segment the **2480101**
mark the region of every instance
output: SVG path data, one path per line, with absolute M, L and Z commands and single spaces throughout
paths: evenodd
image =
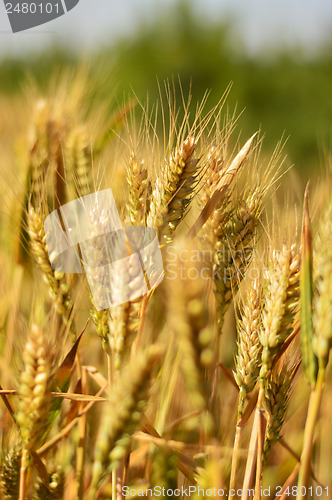
M 29 3 L 27 2 L 17 3 L 14 7 L 12 2 L 8 2 L 4 5 L 8 14 L 16 13 L 29 14 L 34 14 L 38 13 L 42 14 L 45 13 L 50 14 L 54 13 L 59 14 L 60 10 L 60 3 L 58 2 L 53 4 L 49 2 L 45 3 L 46 2 L 33 2 Z
M 276 486 L 276 497 L 280 497 L 283 495 L 295 497 L 299 494 L 303 497 L 308 496 L 309 498 L 314 496 L 318 497 L 328 498 L 328 487 L 323 488 L 322 486 L 318 485 L 314 487 L 313 486 L 307 487 L 303 486 L 299 487 L 294 485 L 295 486 L 288 486 L 285 490 L 280 486 Z M 326 493 L 326 497 L 325 496 Z

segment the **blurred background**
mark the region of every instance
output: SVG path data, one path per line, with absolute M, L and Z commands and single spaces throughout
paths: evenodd
M 230 110 L 244 111 L 239 122 L 239 128 L 246 137 L 259 128 L 266 133 L 264 144 L 267 149 L 272 149 L 283 134 L 288 140 L 285 150 L 288 160 L 303 177 L 320 173 L 331 150 L 332 138 L 332 2 L 328 0 L 301 0 L 270 2 L 263 0 L 143 0 L 80 0 L 79 4 L 68 14 L 38 28 L 12 35 L 2 1 L 0 5 L 0 93 L 5 99 L 19 95 L 28 78 L 36 81 L 41 88 L 46 87 L 51 76 L 65 68 L 87 63 L 91 72 L 102 76 L 102 92 L 114 94 L 121 103 L 124 96 L 136 95 L 139 100 L 153 102 L 158 96 L 158 82 L 162 84 L 165 79 L 180 80 L 185 97 L 191 91 L 193 108 L 209 90 L 208 108 L 216 104 L 231 81 L 233 85 L 227 102 Z

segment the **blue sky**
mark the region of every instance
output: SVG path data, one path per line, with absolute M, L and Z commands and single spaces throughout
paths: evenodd
M 82 52 L 97 48 L 137 29 L 143 21 L 152 23 L 156 13 L 163 7 L 176 2 L 176 0 L 80 0 L 79 4 L 68 14 L 38 28 L 15 34 L 11 33 L 3 2 L 0 0 L 0 55 L 9 57 L 32 50 L 39 50 L 54 42 L 77 46 Z M 233 37 L 242 36 L 248 51 L 254 53 L 264 47 L 274 46 L 279 43 L 304 46 L 308 51 L 316 50 L 323 41 L 332 36 L 332 0 L 191 0 L 193 7 L 198 11 L 214 19 L 226 19 L 230 17 L 234 20 Z

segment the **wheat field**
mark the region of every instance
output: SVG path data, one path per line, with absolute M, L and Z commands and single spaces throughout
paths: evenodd
M 44 94 L 29 81 L 20 98 L 1 99 L 0 136 L 1 159 L 0 262 L 0 417 L 1 443 L 0 492 L 2 499 L 107 499 L 172 497 L 250 499 L 331 498 L 332 450 L 330 419 L 332 403 L 330 351 L 332 343 L 332 211 L 329 167 L 323 178 L 304 189 L 295 186 L 283 160 L 288 148 L 282 139 L 271 154 L 265 151 L 263 133 L 253 130 L 250 138 L 239 133 L 245 116 L 227 111 L 228 88 L 217 106 L 208 112 L 205 98 L 191 115 L 187 98 L 177 104 L 170 85 L 166 83 L 159 103 L 142 104 L 131 98 L 121 104 L 94 96 L 94 82 L 83 72 L 59 76 Z M 111 188 L 123 226 L 148 226 L 157 233 L 163 261 L 163 282 L 132 300 L 100 310 L 85 275 L 54 270 L 43 223 L 49 214 L 68 202 L 107 188 Z M 98 268 L 104 261 L 92 231 L 90 251 L 96 281 L 102 283 Z M 110 278 L 122 295 L 123 275 L 114 271 Z M 95 234 L 109 222 L 94 214 Z M 136 267 L 127 269 L 133 287 L 138 285 Z

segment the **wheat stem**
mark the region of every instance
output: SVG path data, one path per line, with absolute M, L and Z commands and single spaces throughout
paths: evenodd
M 325 376 L 325 370 L 324 366 L 320 366 L 317 377 L 316 387 L 310 396 L 308 411 L 304 434 L 304 440 L 301 457 L 301 463 L 299 472 L 297 500 L 302 500 L 308 498 L 308 485 L 310 474 L 311 459 L 314 437 L 314 432 L 320 407 Z M 301 495 L 302 487 L 303 485 L 305 488 L 305 495 Z
M 28 458 L 28 450 L 24 449 L 23 448 L 21 460 L 20 479 L 19 496 L 19 500 L 25 500 L 26 498 L 26 482 L 27 478 Z
M 229 489 L 235 491 L 237 482 L 237 474 L 240 455 L 239 450 L 240 452 L 241 443 L 242 439 L 243 427 L 237 424 L 233 448 L 232 460 L 231 471 L 230 484 Z M 234 494 L 230 494 L 229 497 L 230 500 L 234 500 L 237 496 Z

